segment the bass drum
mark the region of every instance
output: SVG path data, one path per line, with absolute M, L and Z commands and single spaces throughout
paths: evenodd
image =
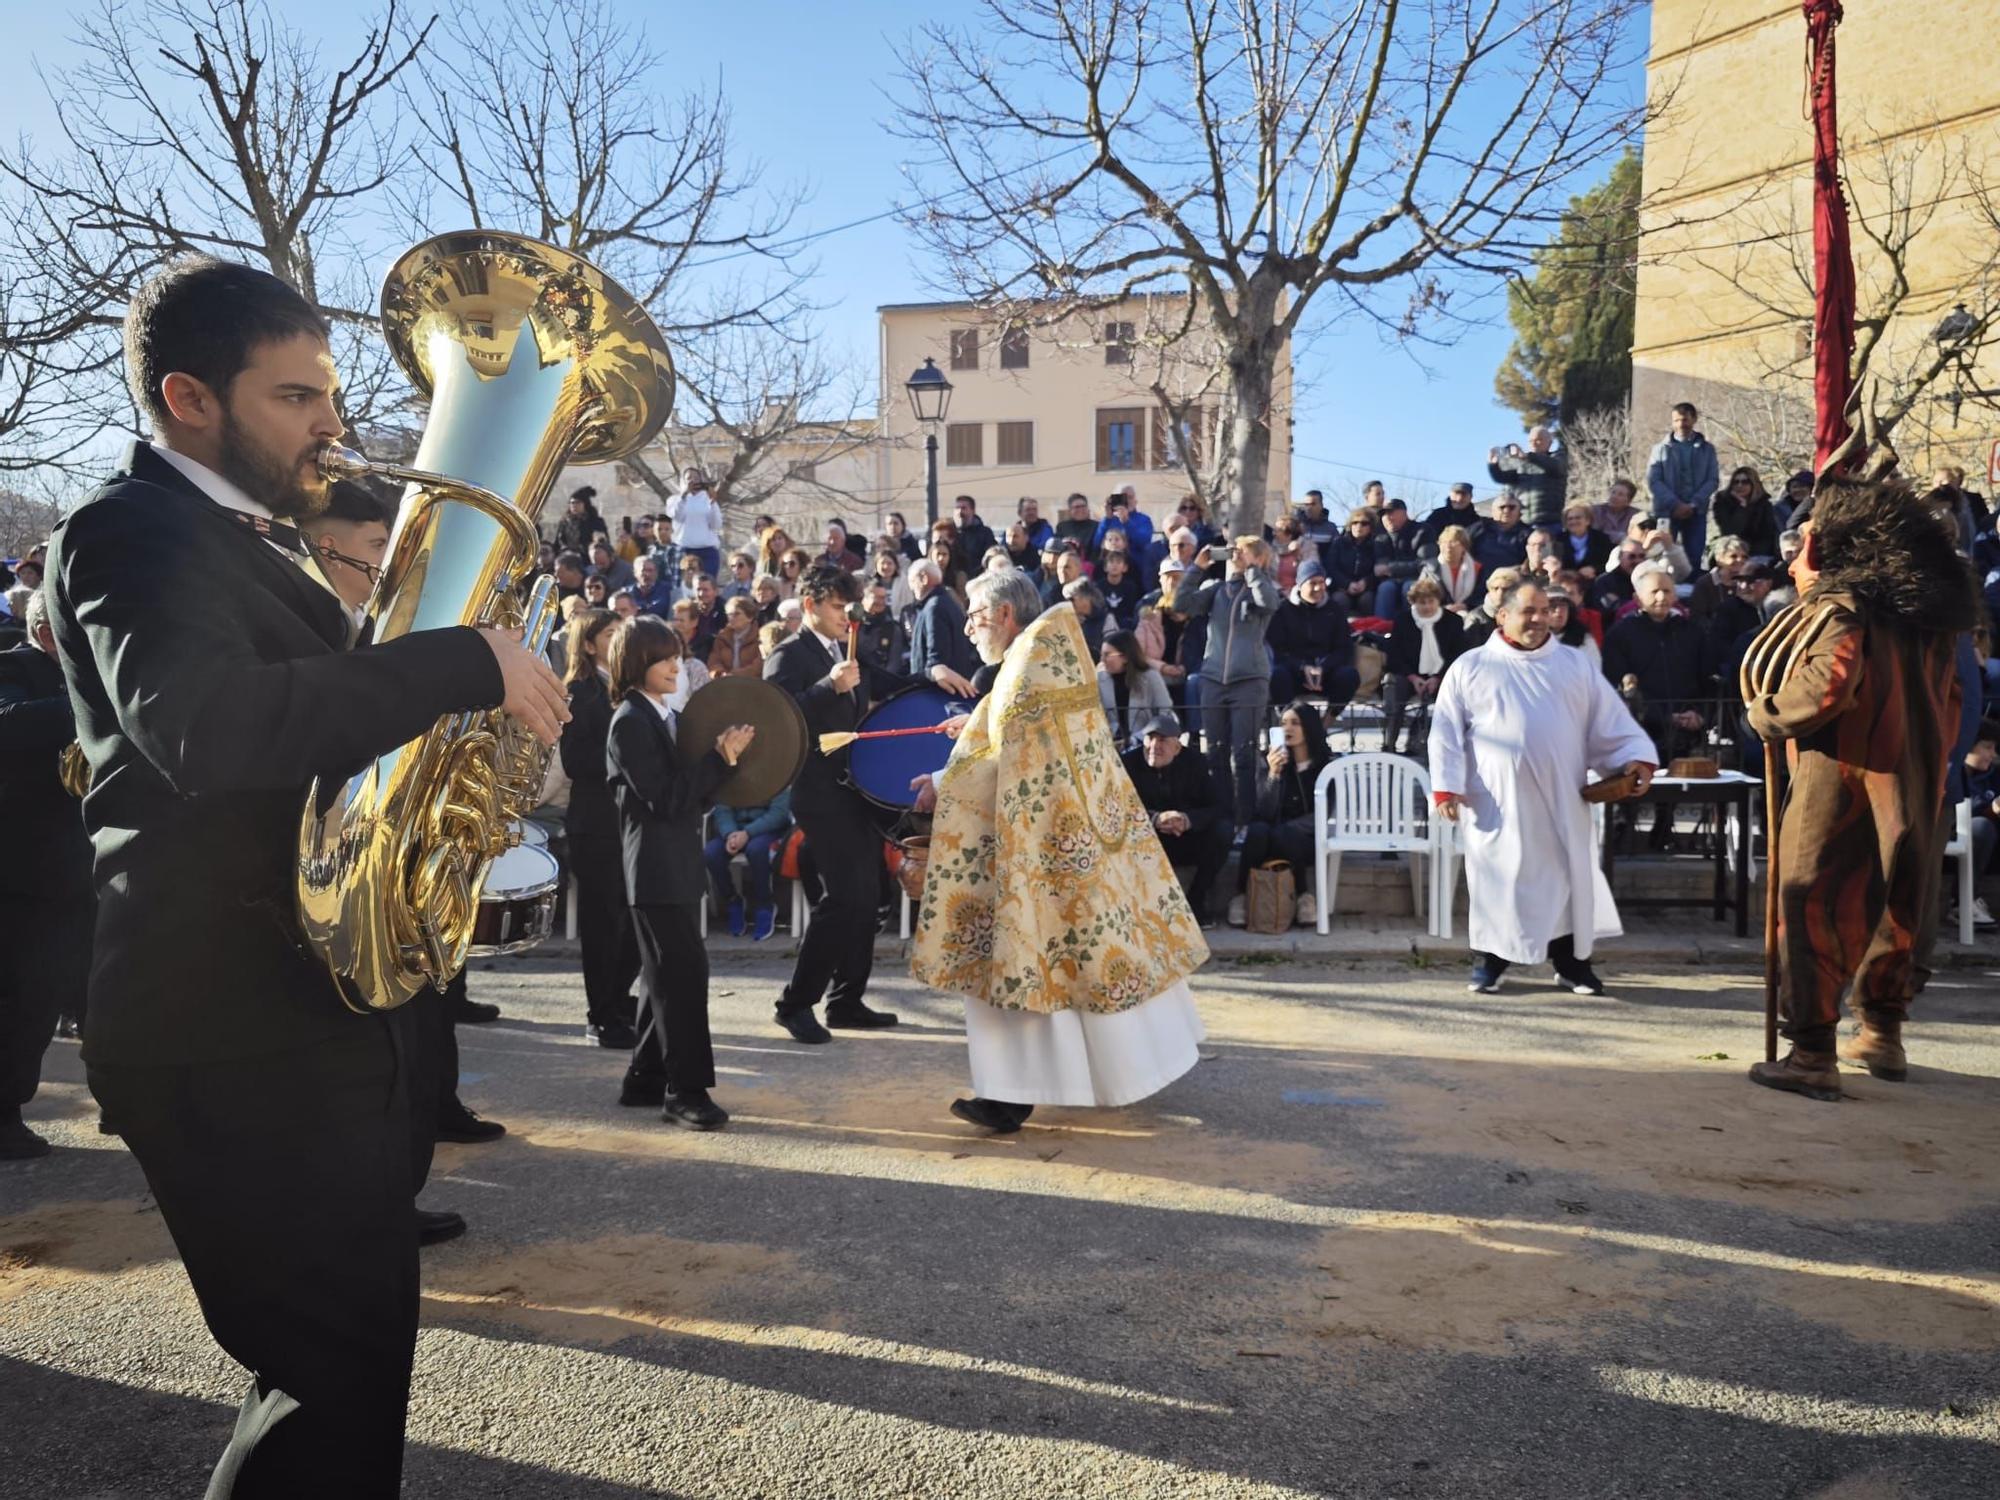
M 918 776 L 938 774 L 948 761 L 955 741 L 941 733 L 859 741 L 850 746 L 848 779 L 872 806 L 895 814 L 913 810 L 916 797 L 909 784 Z M 898 691 L 870 709 L 857 727 L 863 732 L 938 724 L 956 715 L 969 713 L 975 705 L 926 682 Z
M 532 842 L 523 842 L 494 859 L 488 869 L 474 921 L 469 956 L 494 956 L 519 952 L 543 942 L 551 935 L 561 876 L 558 863 L 545 847 Z

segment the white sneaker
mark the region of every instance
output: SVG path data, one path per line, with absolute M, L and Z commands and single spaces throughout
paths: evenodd
M 1313 893 L 1307 892 L 1297 897 L 1296 912 L 1296 925 L 1304 927 L 1316 927 L 1317 919 L 1317 910 L 1316 899 Z
M 1247 901 L 1245 895 L 1237 894 L 1231 898 L 1227 913 L 1227 921 L 1230 926 L 1240 928 L 1245 926 L 1247 921 Z
M 1995 925 L 1996 920 L 1992 914 L 1984 897 L 1975 897 L 1972 904 L 1974 923 L 1975 927 L 1989 927 Z

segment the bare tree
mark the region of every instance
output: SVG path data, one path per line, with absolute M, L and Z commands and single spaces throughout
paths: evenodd
M 140 8 L 104 0 L 76 32 L 84 60 L 44 79 L 63 132 L 54 150 L 28 141 L 0 155 L 9 260 L 33 269 L 9 290 L 8 399 L 0 444 L 13 466 L 61 468 L 91 452 L 103 429 L 133 420 L 122 395 L 116 333 L 125 303 L 138 285 L 173 257 L 194 251 L 261 264 L 298 289 L 333 321 L 352 414 L 363 419 L 400 391 L 375 339 L 362 244 L 396 154 L 395 127 L 379 108 L 385 93 L 427 44 L 430 26 L 406 27 L 393 0 L 346 62 L 329 67 L 306 38 L 274 20 L 264 0 L 156 0 Z
M 1563 450 L 1568 462 L 1568 499 L 1572 503 L 1600 504 L 1608 495 L 1613 480 L 1627 479 L 1643 487 L 1643 475 L 1633 472 L 1633 440 L 1628 406 L 1609 406 L 1575 412 L 1562 426 Z
M 1954 371 L 1970 371 L 2000 338 L 2000 198 L 1966 148 L 1927 131 L 1884 131 L 1861 127 L 1873 144 L 1845 155 L 1843 170 L 1855 266 L 1856 308 L 1848 441 L 1828 460 L 1831 468 L 1865 459 L 1868 474 L 1887 474 L 1899 465 L 1895 436 L 1912 414 L 1943 398 L 1935 388 Z M 1810 203 L 1787 191 L 1781 202 L 1757 201 L 1741 216 L 1741 244 L 1694 257 L 1707 271 L 1726 280 L 1788 335 L 1759 345 L 1760 369 L 1750 388 L 1726 403 L 1737 442 L 1769 459 L 1813 467 L 1811 334 L 1815 287 Z M 1796 435 L 1802 414 L 1806 425 L 1801 443 Z M 1991 396 L 1972 398 L 1991 407 Z
M 764 192 L 758 165 L 740 160 L 730 139 L 731 114 L 720 89 L 661 93 L 662 59 L 643 27 L 621 20 L 608 0 L 526 0 L 496 15 L 461 4 L 447 22 L 449 44 L 426 62 L 408 85 L 427 181 L 404 205 L 416 219 L 434 218 L 445 204 L 478 226 L 522 231 L 581 254 L 611 275 L 648 306 L 673 349 L 683 402 L 698 423 L 713 423 L 739 435 L 733 476 L 745 487 L 767 453 L 817 414 L 806 403 L 827 384 L 811 352 L 805 266 L 785 238 L 800 195 Z M 627 463 L 662 498 L 674 492 L 670 480 L 637 455 Z M 754 274 L 711 272 L 718 263 L 747 262 Z
M 948 290 L 1024 322 L 1157 289 L 1186 289 L 1219 339 L 1216 453 L 1224 512 L 1244 527 L 1262 519 L 1273 432 L 1284 430 L 1273 381 L 1280 354 L 1309 317 L 1363 316 L 1404 337 L 1436 336 L 1448 323 L 1455 285 L 1520 269 L 1576 182 L 1632 140 L 1644 113 L 1614 78 L 1639 30 L 1642 0 L 1326 0 L 1181 0 L 983 0 L 979 31 L 931 25 L 903 51 L 904 131 L 942 188 L 908 220 L 935 251 Z
M 681 373 L 687 401 L 679 420 L 663 432 L 660 445 L 671 477 L 691 465 L 705 468 L 710 492 L 728 515 L 747 515 L 766 508 L 781 491 L 847 505 L 864 498 L 827 478 L 841 467 L 836 462 L 867 446 L 874 433 L 863 409 L 873 398 L 872 383 L 853 366 L 839 372 L 808 329 L 800 339 L 773 329 L 740 324 L 724 326 L 686 349 Z M 664 495 L 657 471 L 648 465 L 640 477 Z
M 60 514 L 59 507 L 49 501 L 36 499 L 12 490 L 0 489 L 0 554 L 19 557 L 47 539 Z

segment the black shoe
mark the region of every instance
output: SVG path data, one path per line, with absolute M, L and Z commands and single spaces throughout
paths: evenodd
M 622 1022 L 613 1021 L 600 1024 L 595 1023 L 586 1025 L 585 1037 L 603 1049 L 632 1051 L 637 1046 L 637 1034 L 633 1027 Z
M 851 1005 L 838 1007 L 828 1006 L 825 1025 L 835 1029 L 869 1030 L 889 1028 L 897 1025 L 898 1017 L 893 1013 L 874 1010 L 859 1001 Z
M 788 1014 L 781 1012 L 776 1015 L 777 1024 L 791 1035 L 794 1040 L 806 1044 L 823 1044 L 832 1040 L 831 1033 L 818 1020 L 810 1008 Z
M 705 1090 L 694 1089 L 676 1093 L 666 1100 L 662 1115 L 664 1121 L 683 1125 L 697 1131 L 716 1130 L 729 1121 L 729 1114 L 713 1101 Z
M 122 1134 L 116 1127 L 106 1114 L 101 1113 L 97 1125 L 97 1130 L 100 1135 L 118 1137 Z
M 1566 972 L 1558 971 L 1559 979 L 1568 986 L 1573 994 L 1585 996 L 1604 996 L 1605 986 L 1590 964 L 1584 961 Z
M 452 1004 L 448 1010 L 448 1019 L 455 1024 L 483 1024 L 497 1021 L 501 1013 L 499 1005 L 462 1000 Z
M 644 1077 L 628 1073 L 623 1080 L 618 1100 L 619 1106 L 660 1108 L 666 1100 L 667 1091 L 664 1077 Z
M 1483 961 L 1475 964 L 1467 988 L 1471 993 L 1492 994 L 1500 989 L 1507 966 L 1505 960 L 1493 960 L 1489 962 Z
M 1022 1122 L 1000 1102 L 974 1097 L 969 1099 L 954 1099 L 949 1110 L 955 1117 L 998 1134 L 1009 1134 L 1019 1132 Z
M 0 1160 L 27 1160 L 47 1156 L 53 1151 L 50 1143 L 27 1126 L 20 1119 L 16 1118 L 0 1124 Z
M 454 1101 L 454 1107 L 449 1107 L 441 1113 L 435 1133 L 435 1140 L 459 1143 L 485 1143 L 506 1135 L 506 1127 L 499 1122 L 482 1119 L 474 1112 Z
M 467 1226 L 465 1219 L 458 1213 L 450 1211 L 429 1211 L 418 1209 L 414 1211 L 417 1222 L 418 1242 L 420 1246 L 430 1246 L 458 1238 L 466 1232 Z
M 80 1038 L 82 1027 L 80 1021 L 73 1017 L 65 1015 L 59 1018 L 56 1034 L 59 1039 L 72 1040 Z

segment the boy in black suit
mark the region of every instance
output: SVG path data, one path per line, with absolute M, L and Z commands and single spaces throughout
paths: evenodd
M 794 785 L 793 810 L 817 869 L 827 875 L 800 946 L 794 974 L 775 1007 L 777 1022 L 798 1042 L 816 1044 L 832 1040 L 827 1028 L 872 1029 L 896 1025 L 896 1016 L 866 1007 L 863 997 L 872 968 L 882 841 L 864 800 L 847 779 L 849 750 L 844 747 L 830 756 L 811 752 Z M 765 659 L 764 678 L 785 688 L 801 704 L 811 745 L 824 733 L 855 730 L 869 709 L 871 695 L 860 662 L 847 657 L 848 608 L 860 598 L 859 580 L 839 566 L 822 562 L 803 573 L 797 589 L 805 611 L 802 628 Z M 826 1025 L 822 1027 L 813 1010 L 823 996 L 827 999 Z
M 50 556 L 53 627 L 93 784 L 84 804 L 100 904 L 83 1053 L 91 1089 L 140 1161 L 216 1340 L 256 1376 L 209 1497 L 393 1496 L 397 1491 L 418 1304 L 416 1186 L 429 1159 L 411 1131 L 408 1018 L 350 1012 L 325 965 L 303 945 L 294 914 L 296 844 L 307 788 L 315 776 L 341 776 L 423 733 L 443 714 L 501 706 L 550 743 L 567 713 L 555 675 L 504 631 L 436 630 L 349 650 L 355 622 L 307 557 L 294 525 L 328 503 L 317 456 L 344 432 L 325 323 L 297 293 L 270 274 L 197 256 L 171 265 L 131 299 L 124 329 L 129 383 L 157 438 L 128 448 L 117 474 L 59 524 Z
M 751 726 L 737 725 L 722 732 L 691 769 L 685 769 L 676 749 L 676 716 L 666 706 L 677 685 L 686 646 L 678 633 L 654 617 L 641 616 L 615 627 L 608 650 L 612 697 L 620 703 L 611 721 L 606 756 L 607 775 L 619 812 L 625 882 L 642 961 L 642 979 L 648 1014 L 621 1093 L 620 1104 L 663 1107 L 663 1119 L 703 1131 L 725 1125 L 729 1115 L 708 1096 L 716 1078 L 708 1017 L 708 963 L 699 924 L 708 878 L 702 851 L 702 819 L 755 735 Z

